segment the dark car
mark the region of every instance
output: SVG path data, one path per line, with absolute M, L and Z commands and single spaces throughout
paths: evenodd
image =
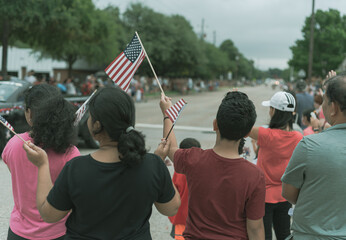
M 29 127 L 26 121 L 24 113 L 24 92 L 32 86 L 29 82 L 18 80 L 13 81 L 0 81 L 0 115 L 4 117 L 13 127 L 16 133 L 22 133 L 29 130 Z M 98 148 L 98 143 L 91 137 L 87 125 L 87 120 L 88 116 L 87 112 L 80 122 L 78 127 L 78 131 L 79 139 L 84 140 L 87 147 L 94 148 Z M 8 129 L 1 125 L 0 128 L 0 153 L 2 151 L 8 141 L 13 135 Z M 79 106 L 83 104 L 88 97 L 89 96 L 70 96 L 64 98 L 75 106 L 77 111 Z

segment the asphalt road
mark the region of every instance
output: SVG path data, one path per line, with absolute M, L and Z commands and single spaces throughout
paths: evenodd
M 178 143 L 186 137 L 192 137 L 197 139 L 201 142 L 202 148 L 209 148 L 213 147 L 215 140 L 215 134 L 212 130 L 212 123 L 220 103 L 228 89 L 220 89 L 219 91 L 202 93 L 184 96 L 173 97 L 172 102 L 174 103 L 182 97 L 188 103 L 177 122 L 175 130 Z M 158 144 L 162 136 L 162 115 L 159 106 L 159 99 L 151 99 L 146 102 L 136 103 L 136 129 L 141 130 L 146 136 L 146 142 L 149 152 L 153 152 Z M 10 174 L 5 164 L 0 160 L 0 240 L 6 240 L 10 214 L 13 207 L 13 203 Z M 238 90 L 247 93 L 249 97 L 255 104 L 258 117 L 255 125 L 258 126 L 268 123 L 269 119 L 268 108 L 261 106 L 261 102 L 270 98 L 277 90 L 273 90 L 269 87 L 261 86 L 255 87 L 247 87 L 241 88 Z M 152 236 L 154 240 L 165 240 L 171 239 L 169 235 L 171 229 L 171 225 L 167 217 L 160 215 L 153 206 L 153 212 L 150 220 Z M 80 150 L 82 155 L 91 153 L 94 150 L 81 147 Z M 248 138 L 245 145 L 250 147 L 251 143 Z M 173 173 L 173 167 L 168 167 L 171 173 Z M 252 159 L 252 153 L 249 159 Z

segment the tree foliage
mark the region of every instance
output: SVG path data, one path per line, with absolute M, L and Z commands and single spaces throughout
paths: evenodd
M 318 10 L 315 15 L 314 36 L 314 44 L 313 67 L 313 75 L 318 76 L 325 76 L 328 71 L 332 69 L 337 69 L 346 56 L 346 16 L 341 16 L 339 11 L 331 9 L 327 11 Z M 292 54 L 292 58 L 288 64 L 298 70 L 302 69 L 308 72 L 309 40 L 310 42 L 310 27 L 311 17 L 307 17 L 304 25 L 302 29 L 303 39 L 297 40 L 291 48 Z
M 10 1 L 6 0 L 0 0 L 0 28 L 2 51 L 2 73 L 6 78 L 7 74 L 7 54 L 8 46 L 17 41 L 25 41 L 30 36 L 31 32 L 31 27 L 39 24 L 37 17 L 37 9 L 38 3 L 33 0 L 21 1 L 23 0 L 14 0 Z M 25 9 L 25 11 L 22 10 Z
M 10 20 L 12 26 L 16 26 L 10 35 L 13 39 L 12 44 L 17 43 L 28 46 L 41 53 L 42 57 L 50 57 L 54 59 L 66 61 L 71 73 L 72 67 L 77 59 L 83 59 L 91 63 L 96 63 L 103 69 L 124 49 L 131 39 L 135 31 L 137 31 L 158 76 L 175 77 L 189 77 L 205 79 L 215 79 L 226 75 L 230 72 L 239 79 L 243 77 L 250 79 L 258 72 L 253 65 L 253 61 L 246 58 L 237 48 L 231 40 L 227 40 L 217 47 L 199 38 L 188 21 L 180 15 L 165 15 L 157 12 L 139 3 L 130 5 L 122 15 L 117 7 L 109 6 L 104 9 L 97 9 L 91 0 L 56 0 L 52 1 L 40 0 L 30 0 L 24 1 L 14 0 L 8 5 L 6 0 L 0 0 L 4 8 L 0 8 L 2 14 L 1 23 L 6 19 Z M 144 62 L 139 69 L 137 73 L 153 77 L 149 64 Z

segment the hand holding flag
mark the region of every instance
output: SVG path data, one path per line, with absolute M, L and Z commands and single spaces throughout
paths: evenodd
M 179 100 L 179 101 L 175 103 L 175 104 L 165 111 L 165 112 L 173 123 L 173 125 L 175 124 L 181 112 L 184 108 L 186 104 L 186 102 L 182 99 Z
M 172 106 L 165 111 L 165 114 L 169 117 L 173 124 L 165 139 L 166 140 L 167 140 L 171 132 L 172 131 L 175 124 L 182 111 L 187 103 L 182 99 L 181 99 Z

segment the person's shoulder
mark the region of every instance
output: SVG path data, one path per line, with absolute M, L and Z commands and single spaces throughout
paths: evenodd
M 18 136 L 14 135 L 8 142 L 6 146 L 7 147 L 9 147 L 14 148 L 12 147 L 22 148 L 23 142 Z M 30 134 L 26 132 L 24 133 L 18 134 L 21 138 L 25 140 L 25 141 L 32 140 L 29 135 Z
M 255 164 L 245 159 L 242 160 L 244 160 L 243 162 L 246 166 L 247 170 L 252 171 L 250 172 L 256 173 L 260 175 L 263 175 L 263 171 Z
M 292 130 L 294 131 L 291 131 L 292 135 L 296 136 L 298 138 L 302 139 L 303 138 L 303 134 L 300 132 L 296 130 Z
M 242 160 L 244 160 L 243 162 L 244 166 L 242 170 L 243 173 L 244 171 L 244 177 L 250 181 L 248 182 L 258 182 L 259 179 L 264 178 L 264 174 L 262 170 L 256 165 L 245 159 Z
M 70 161 L 66 162 L 65 166 L 72 167 L 72 168 L 77 167 L 80 165 L 84 165 L 88 162 L 87 160 L 91 158 L 90 155 L 84 155 L 82 156 L 77 156 L 71 159 Z
M 211 151 L 211 149 L 208 149 L 204 150 L 200 148 L 194 147 L 186 149 L 184 149 L 178 148 L 175 154 L 175 155 L 179 155 L 183 154 L 185 155 L 196 154 L 200 154 Z

